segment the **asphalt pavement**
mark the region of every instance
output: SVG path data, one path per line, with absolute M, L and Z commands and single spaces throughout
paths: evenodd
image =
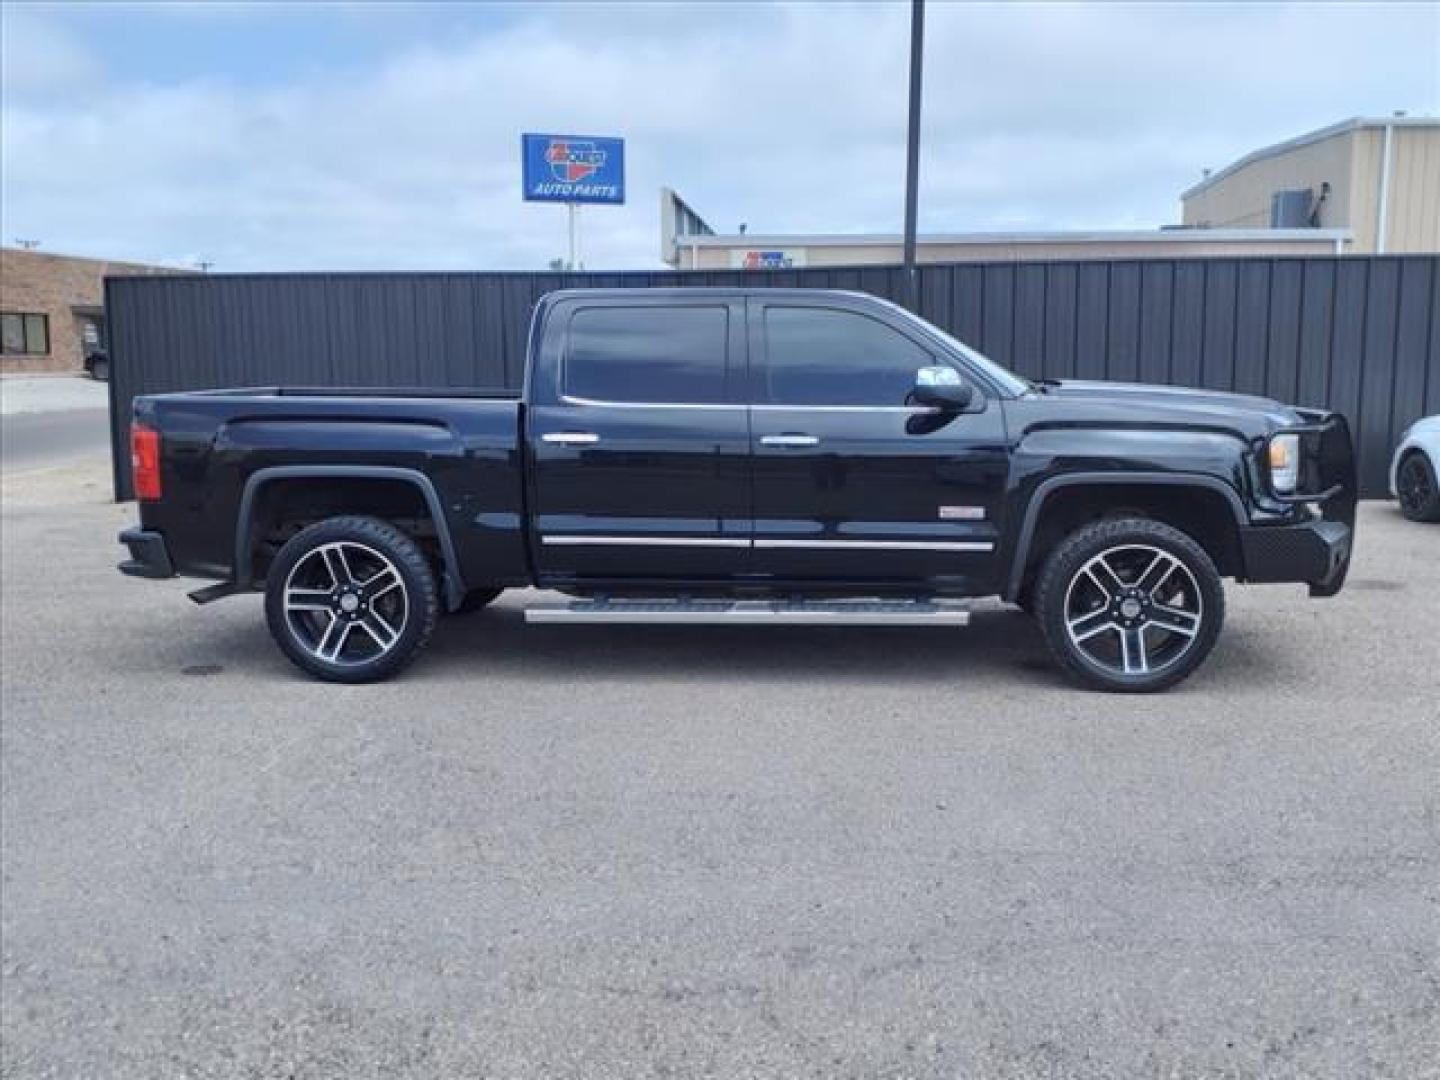
M 134 511 L 111 503 L 104 461 L 6 472 L 3 505 L 3 691 L 0 695 L 0 1043 L 4 1077 L 1396 1077 L 1440 1076 L 1440 529 L 1406 523 L 1388 503 L 1365 504 L 1350 586 L 1336 599 L 1311 602 L 1299 586 L 1231 587 L 1229 624 L 1205 669 L 1162 697 L 1122 697 L 1076 691 L 1055 674 L 1027 618 L 986 604 L 968 629 L 525 627 L 517 594 L 487 612 L 443 621 L 429 652 L 399 680 L 372 687 L 333 687 L 304 679 L 271 646 L 255 596 L 194 607 L 183 583 L 121 579 L 114 536 Z
M 7 375 L 0 379 L 0 470 L 20 471 L 68 461 L 96 458 L 109 453 L 108 386 L 84 377 L 57 375 L 25 376 Z

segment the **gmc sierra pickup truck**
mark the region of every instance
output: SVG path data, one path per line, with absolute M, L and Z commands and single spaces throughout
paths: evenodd
M 1211 651 L 1225 614 L 1222 580 L 1307 583 L 1312 597 L 1339 591 L 1350 560 L 1357 488 L 1350 434 L 1343 417 L 1254 397 L 1170 387 L 1021 379 L 903 308 L 867 295 L 827 290 L 697 289 L 562 291 L 543 297 L 533 316 L 523 391 L 240 388 L 136 398 L 131 449 L 141 525 L 120 535 L 131 556 L 119 569 L 137 577 L 195 576 L 218 582 L 191 594 L 198 602 L 263 589 L 269 631 L 297 666 L 319 678 L 356 683 L 393 675 L 427 643 L 440 613 L 478 609 L 508 587 L 532 586 L 564 595 L 528 608 L 527 621 L 761 624 L 964 624 L 967 598 L 997 595 L 1034 615 L 1059 666 L 1082 684 L 1114 691 L 1162 690 L 1191 673 Z

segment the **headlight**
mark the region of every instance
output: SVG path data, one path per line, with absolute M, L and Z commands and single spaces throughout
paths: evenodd
M 1268 445 L 1268 462 L 1271 484 L 1276 493 L 1289 494 L 1294 493 L 1298 481 L 1300 441 L 1297 434 L 1281 434 L 1271 438 Z

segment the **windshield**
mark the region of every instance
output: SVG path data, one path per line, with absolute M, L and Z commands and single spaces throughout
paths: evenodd
M 887 301 L 881 301 L 908 319 L 920 324 L 931 334 L 938 337 L 1007 392 L 1018 396 L 1032 389 L 1031 383 L 998 364 L 934 324 L 918 316 L 897 304 Z

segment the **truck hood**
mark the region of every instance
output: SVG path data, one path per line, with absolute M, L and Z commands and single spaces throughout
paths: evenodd
M 1225 426 L 1242 426 L 1248 429 L 1263 431 L 1300 422 L 1301 418 L 1293 408 L 1275 400 L 1257 396 L 1200 389 L 1132 383 L 1101 381 L 1064 380 L 1047 383 L 1040 394 L 1058 405 L 1109 407 L 1134 411 L 1135 419 L 1140 420 L 1171 416 L 1193 420 L 1208 418 Z

